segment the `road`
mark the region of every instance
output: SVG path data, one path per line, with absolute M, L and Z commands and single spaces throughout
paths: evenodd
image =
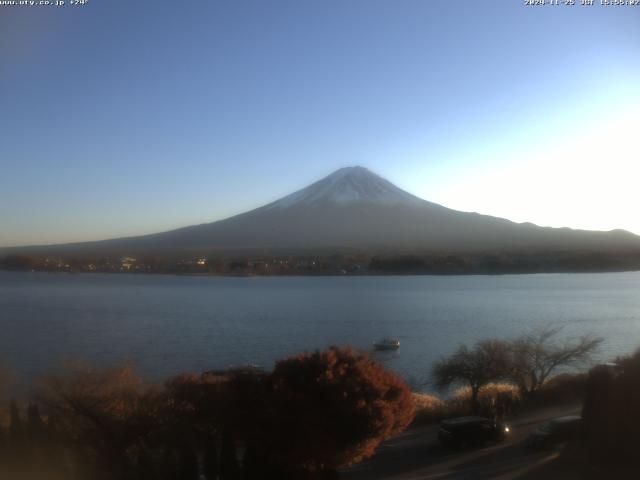
M 520 480 L 542 478 L 546 480 L 576 478 L 555 462 L 559 455 L 558 450 L 532 452 L 524 447 L 524 441 L 530 432 L 552 418 L 565 415 L 579 414 L 580 410 L 579 406 L 565 406 L 546 409 L 517 417 L 505 422 L 511 429 L 511 434 L 508 439 L 500 443 L 490 444 L 483 448 L 470 448 L 459 452 L 440 448 L 437 439 L 438 425 L 411 428 L 401 435 L 383 443 L 376 454 L 369 460 L 353 467 L 343 470 L 340 478 L 347 480 L 433 480 L 467 479 Z

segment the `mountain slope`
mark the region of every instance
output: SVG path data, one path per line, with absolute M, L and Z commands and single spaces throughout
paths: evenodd
M 56 248 L 97 251 L 137 252 L 155 250 L 188 249 L 192 250 L 305 249 L 337 248 L 472 251 L 491 249 L 581 249 L 606 250 L 640 248 L 640 237 L 624 231 L 599 232 L 539 227 L 532 224 L 518 224 L 504 219 L 473 213 L 460 212 L 423 200 L 400 189 L 386 180 L 361 167 L 343 168 L 303 189 L 257 209 L 219 221 L 151 235 L 60 246 Z

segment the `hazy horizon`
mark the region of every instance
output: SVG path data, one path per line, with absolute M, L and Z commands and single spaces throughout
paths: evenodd
M 369 1 L 306 3 L 288 1 L 199 4 L 188 7 L 115 1 L 76 8 L 2 8 L 0 54 L 3 58 L 0 163 L 0 247 L 65 243 L 147 234 L 218 220 L 256 208 L 304 187 L 345 165 L 362 165 L 418 197 L 452 208 L 547 226 L 595 230 L 625 229 L 640 235 L 640 222 L 634 210 L 640 199 L 636 184 L 640 140 L 635 131 L 640 123 L 640 28 L 640 9 L 616 7 L 525 7 L 519 2 L 395 2 Z
M 305 186 L 279 198 L 274 202 L 266 201 L 256 207 L 259 209 L 262 207 L 271 207 L 272 203 L 274 205 L 283 203 L 286 204 L 289 198 L 297 194 L 302 193 L 308 195 L 306 192 L 310 190 L 316 183 L 324 182 L 335 176 L 335 174 L 344 170 L 365 170 L 377 177 L 376 173 L 362 166 L 350 166 L 346 167 L 342 167 L 319 179 Z M 165 232 L 186 227 L 191 227 L 194 225 L 180 225 L 169 230 L 146 232 L 146 235 Z M 119 238 L 128 238 L 126 237 L 104 237 L 106 238 L 94 239 L 95 241 L 118 239 Z M 225 217 L 221 219 L 217 219 L 206 223 L 214 223 L 220 220 L 224 220 L 235 216 L 235 214 L 229 217 Z M 19 245 L 14 247 L 17 247 L 46 246 L 46 244 L 37 245 Z M 73 241 L 69 242 L 61 243 L 50 245 L 60 245 L 78 243 L 77 241 Z M 395 185 L 393 186 L 397 191 L 408 193 L 396 185 Z M 145 236 L 145 233 L 138 235 L 133 235 L 130 237 Z M 240 214 L 245 213 L 249 213 L 247 212 L 240 212 Z M 0 249 L 5 247 L 0 245 Z M 523 222 L 527 224 L 532 222 Z M 370 198 L 365 201 L 369 202 Z M 478 213 L 476 212 L 467 212 L 470 213 Z M 447 207 L 445 204 L 441 206 Z M 421 199 L 428 201 L 428 199 Z M 597 232 L 599 230 L 592 230 Z M 94 240 L 87 240 L 90 242 Z M 417 198 L 421 198 L 418 195 Z M 380 219 L 376 220 L 380 222 Z M 509 218 L 504 220 L 510 220 Z M 254 210 L 252 209 L 248 211 Z

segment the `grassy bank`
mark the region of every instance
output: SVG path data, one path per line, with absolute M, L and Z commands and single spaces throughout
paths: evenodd
M 535 396 L 527 397 L 522 397 L 517 386 L 509 383 L 491 383 L 481 388 L 480 393 L 481 415 L 492 417 L 497 416 L 507 417 L 529 411 L 554 405 L 582 402 L 585 395 L 586 373 L 577 374 L 561 374 L 551 378 Z M 459 388 L 450 397 L 444 398 L 431 394 L 413 393 L 416 405 L 416 414 L 413 425 L 421 425 L 436 422 L 446 418 L 466 415 L 470 415 L 471 393 L 470 388 Z

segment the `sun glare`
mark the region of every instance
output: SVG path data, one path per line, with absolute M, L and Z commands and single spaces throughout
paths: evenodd
M 634 211 L 640 202 L 640 192 L 637 188 L 637 179 L 640 172 L 640 137 L 637 130 L 640 123 L 640 105 L 633 104 L 623 111 L 612 112 L 590 122 L 574 133 L 557 130 L 547 138 L 540 140 L 540 147 L 528 152 L 520 152 L 519 158 L 494 162 L 500 167 L 486 169 L 481 173 L 475 173 L 462 181 L 454 184 L 445 194 L 452 200 L 446 203 L 455 209 L 475 211 L 511 219 L 520 222 L 528 221 L 545 226 L 606 230 L 621 228 L 640 233 L 640 223 Z

